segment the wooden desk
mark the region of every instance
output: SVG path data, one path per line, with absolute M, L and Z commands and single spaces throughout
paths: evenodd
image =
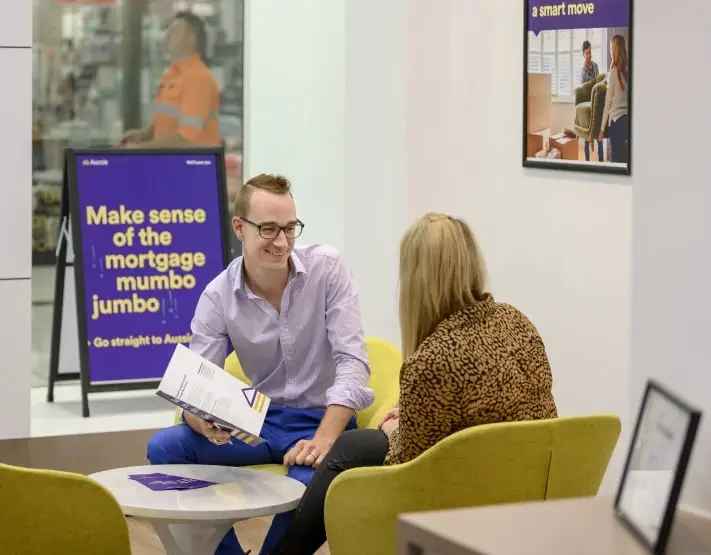
M 647 551 L 614 515 L 612 497 L 598 497 L 566 500 L 501 505 L 451 510 L 403 514 L 398 519 L 398 554 L 403 555 L 525 555 L 557 554 L 596 555 L 650 555 Z M 677 510 L 670 540 L 666 551 L 667 555 L 706 555 L 711 553 L 711 520 Z

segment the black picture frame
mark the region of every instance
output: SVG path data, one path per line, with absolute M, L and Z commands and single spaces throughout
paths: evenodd
M 668 390 L 656 381 L 649 380 L 641 403 L 618 491 L 615 498 L 614 507 L 616 516 L 643 545 L 652 553 L 659 555 L 664 554 L 671 532 L 675 513 L 701 417 L 701 411 L 693 407 Z M 685 431 L 680 453 L 673 475 L 670 491 L 664 509 L 664 513 L 656 540 L 652 541 L 644 534 L 635 519 L 623 510 L 621 503 L 640 431 L 649 400 L 652 395 L 660 395 L 688 416 L 688 423 Z
M 634 27 L 633 22 L 634 0 L 619 0 L 628 2 L 629 11 L 628 42 L 627 46 L 628 52 L 629 78 L 628 119 L 629 124 L 628 135 L 629 147 L 626 167 L 611 166 L 594 163 L 580 163 L 568 162 L 558 159 L 551 160 L 531 158 L 528 154 L 528 99 L 529 95 L 528 78 L 528 43 L 529 33 L 528 16 L 530 8 L 530 0 L 523 0 L 523 62 L 522 81 L 523 87 L 522 110 L 522 166 L 526 167 L 605 174 L 631 175 L 632 171 L 633 135 L 633 76 L 634 72 L 633 51 L 633 33 Z
M 217 177 L 217 199 L 221 222 L 220 226 L 222 249 L 222 268 L 226 267 L 230 260 L 230 247 L 224 151 L 223 147 L 192 147 L 188 148 L 152 149 L 92 148 L 81 149 L 65 148 L 65 157 L 62 202 L 62 218 L 64 222 L 69 221 L 74 257 L 73 264 L 67 261 L 67 235 L 61 235 L 57 263 L 57 276 L 55 282 L 55 298 L 47 400 L 51 403 L 54 399 L 54 386 L 56 382 L 79 379 L 81 384 L 82 402 L 82 413 L 85 418 L 89 416 L 88 394 L 92 393 L 144 389 L 155 389 L 161 381 L 153 379 L 116 381 L 105 383 L 91 381 L 86 315 L 85 284 L 81 223 L 80 218 L 70 216 L 78 213 L 80 204 L 78 187 L 76 187 L 76 157 L 81 156 L 124 156 L 147 155 L 157 156 L 170 155 L 204 155 L 215 156 Z M 64 293 L 64 277 L 67 265 L 73 265 L 74 270 L 79 352 L 79 372 L 60 373 L 58 368 Z

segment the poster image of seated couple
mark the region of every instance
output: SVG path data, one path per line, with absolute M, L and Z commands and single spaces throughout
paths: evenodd
M 631 174 L 631 114 L 632 60 L 631 56 L 632 32 L 632 0 L 600 0 L 582 3 L 553 3 L 548 0 L 527 0 L 524 35 L 524 88 L 523 117 L 524 129 L 522 156 L 524 166 L 627 174 Z

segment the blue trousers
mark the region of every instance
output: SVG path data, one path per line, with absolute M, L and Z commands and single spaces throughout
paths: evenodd
M 150 440 L 147 449 L 147 455 L 151 464 L 206 464 L 232 466 L 242 466 L 258 464 L 282 463 L 283 457 L 290 447 L 300 440 L 313 438 L 326 409 L 298 409 L 271 404 L 266 416 L 261 436 L 266 441 L 256 446 L 251 446 L 234 439 L 232 445 L 215 445 L 183 423 L 157 432 Z M 268 554 L 284 535 L 293 517 L 293 512 L 287 512 L 275 516 L 260 553 Z M 217 555 L 245 555 L 232 528 L 224 538 L 215 553 Z M 291 466 L 288 470 L 288 476 L 308 485 L 314 473 L 314 468 L 305 466 Z M 355 417 L 349 423 L 348 428 L 355 428 Z

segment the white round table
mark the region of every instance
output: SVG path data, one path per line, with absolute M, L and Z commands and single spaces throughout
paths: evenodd
M 151 521 L 168 555 L 212 555 L 222 539 L 235 522 L 244 519 L 289 511 L 297 506 L 305 490 L 305 486 L 294 479 L 248 468 L 205 465 L 149 465 L 113 469 L 89 475 L 110 491 L 115 497 L 126 515 L 144 518 Z M 132 474 L 150 474 L 155 472 L 210 481 L 218 484 L 198 489 L 155 491 L 128 477 Z

